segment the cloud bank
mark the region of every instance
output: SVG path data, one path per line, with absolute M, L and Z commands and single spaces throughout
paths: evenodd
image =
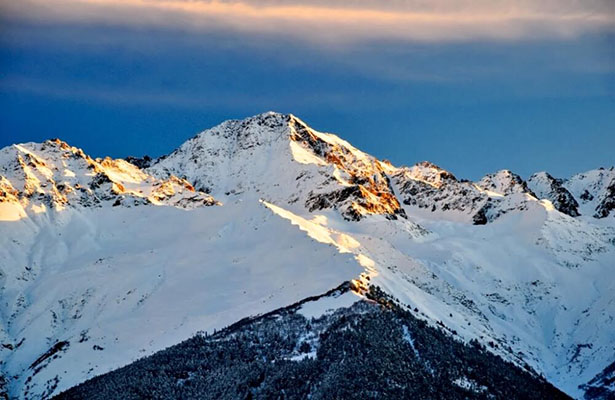
M 529 40 L 539 38 L 571 38 L 598 31 L 615 31 L 615 13 L 611 0 L 598 1 L 594 0 L 577 1 L 573 0 L 464 1 L 442 0 L 420 1 L 389 1 L 385 2 L 370 0 L 341 1 L 303 0 L 290 1 L 154 0 L 33 0 L 0 0 L 0 13 L 4 19 L 23 18 L 46 22 L 104 23 L 143 27 L 157 27 L 207 32 L 228 30 L 248 34 L 266 34 L 331 44 L 370 40 L 400 40 L 422 42 L 459 42 L 477 40 Z

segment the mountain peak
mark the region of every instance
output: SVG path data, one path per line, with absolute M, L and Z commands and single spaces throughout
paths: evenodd
M 295 115 L 268 112 L 241 120 L 228 121 L 202 132 L 182 145 L 171 154 L 158 160 L 149 170 L 162 177 L 174 174 L 193 182 L 196 188 L 219 197 L 236 196 L 251 193 L 273 203 L 292 205 L 301 204 L 310 210 L 333 208 L 339 209 L 346 218 L 356 220 L 367 214 L 383 214 L 391 218 L 404 213 L 392 190 L 385 172 L 390 166 L 360 151 L 335 135 L 315 131 Z
M 480 181 L 476 183 L 478 187 L 498 194 L 505 195 L 516 193 L 526 193 L 536 197 L 528 187 L 526 182 L 518 175 L 507 169 L 503 169 L 493 173 L 485 175 Z
M 527 181 L 529 187 L 535 194 L 537 198 L 550 200 L 554 207 L 559 211 L 573 217 L 576 217 L 580 215 L 578 208 L 579 206 L 573 195 L 564 187 L 564 181 L 556 178 L 544 171 L 533 174 Z
M 456 182 L 457 178 L 453 174 L 434 164 L 428 161 L 422 161 L 411 167 L 405 167 L 400 169 L 402 174 L 407 178 L 423 182 L 433 186 L 439 188 L 448 182 Z

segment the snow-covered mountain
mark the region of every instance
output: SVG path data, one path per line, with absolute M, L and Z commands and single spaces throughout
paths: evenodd
M 254 193 L 272 203 L 289 205 L 297 203 L 312 211 L 333 208 L 339 209 L 347 219 L 358 220 L 366 215 L 381 214 L 393 218 L 405 214 L 392 190 L 387 174 L 393 167 L 362 152 L 334 135 L 314 131 L 293 115 L 267 113 L 241 121 L 227 121 L 190 139 L 171 154 L 154 163 L 148 171 L 162 177 L 177 175 L 193 182 L 196 188 L 219 197 L 238 197 L 247 192 Z
M 528 185 L 532 190 L 537 198 L 548 199 L 558 211 L 576 218 L 580 215 L 579 210 L 579 205 L 575 198 L 564 186 L 564 180 L 555 178 L 546 172 L 540 172 L 531 176 L 528 181 Z
M 442 218 L 455 221 L 466 221 L 478 225 L 485 224 L 494 220 L 509 211 L 527 209 L 527 202 L 534 202 L 538 199 L 528 188 L 525 182 L 517 175 L 505 170 L 484 176 L 479 182 L 459 181 L 452 174 L 429 162 L 421 162 L 410 168 L 406 167 L 399 168 L 392 176 L 404 204 L 418 213 L 425 211 L 431 215 L 438 215 Z
M 95 160 L 88 156 L 81 150 L 57 139 L 38 144 L 30 143 L 10 146 L 0 150 L 0 199 L 2 220 L 20 219 L 30 213 L 43 213 L 49 209 L 62 210 L 66 207 L 102 207 L 106 202 L 114 205 L 164 204 L 187 208 L 215 204 L 214 198 L 204 193 L 195 191 L 191 184 L 173 176 L 163 180 L 152 177 L 133 165 L 123 160 L 113 160 L 109 158 Z
M 581 213 L 585 215 L 592 215 L 597 218 L 603 218 L 612 216 L 615 209 L 615 168 L 611 166 L 608 170 L 603 168 L 574 175 L 564 183 L 564 187 L 572 193 L 580 205 Z
M 229 121 L 198 134 L 169 155 L 156 160 L 95 160 L 61 141 L 16 145 L 0 150 L 0 217 L 1 365 L 9 395 L 24 398 L 47 398 L 78 383 L 190 337 L 198 331 L 214 331 L 240 319 L 279 308 L 352 280 L 356 295 L 361 296 L 369 285 L 376 285 L 421 318 L 463 340 L 477 339 L 501 356 L 521 366 L 526 364 L 570 395 L 582 396 L 582 387 L 615 361 L 615 170 L 593 170 L 562 181 L 542 172 L 527 181 L 507 170 L 487 175 L 477 182 L 457 179 L 453 174 L 425 161 L 410 167 L 397 167 L 368 155 L 334 135 L 315 131 L 295 116 L 267 112 L 241 121 Z

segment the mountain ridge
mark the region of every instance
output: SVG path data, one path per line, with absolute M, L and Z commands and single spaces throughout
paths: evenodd
M 70 386 L 190 337 L 197 330 L 217 329 L 238 319 L 282 307 L 351 280 L 359 296 L 374 283 L 418 313 L 419 317 L 464 340 L 478 340 L 510 362 L 530 366 L 568 393 L 579 397 L 583 386 L 614 361 L 610 345 L 615 338 L 611 263 L 615 242 L 615 226 L 611 205 L 615 169 L 595 169 L 560 181 L 542 174 L 526 181 L 506 169 L 486 176 L 478 182 L 463 180 L 427 161 L 401 168 L 367 154 L 334 135 L 316 131 L 294 116 L 268 112 L 243 120 L 228 121 L 195 136 L 166 157 L 150 160 L 92 159 L 80 150 L 59 141 L 11 146 L 0 150 L 0 230 L 2 317 L 0 360 L 11 395 L 48 397 Z M 131 327 L 153 323 L 159 328 L 144 332 Z
M 229 167 L 238 147 L 241 157 L 251 157 L 258 147 L 277 142 L 278 146 L 269 149 L 270 153 L 289 155 L 283 139 L 289 139 L 291 156 L 298 164 L 332 165 L 337 169 L 332 175 L 346 189 L 314 194 L 310 199 L 305 200 L 307 208 L 313 210 L 330 207 L 332 201 L 343 201 L 350 197 L 356 200 L 346 208 L 345 214 L 352 219 L 360 219 L 362 214 L 369 214 L 370 206 L 377 213 L 384 213 L 392 217 L 396 215 L 404 216 L 399 202 L 424 208 L 438 204 L 441 211 L 456 210 L 471 213 L 472 221 L 476 224 L 487 223 L 508 211 L 514 205 L 501 204 L 500 197 L 513 194 L 526 194 L 538 201 L 538 197 L 525 180 L 507 169 L 488 174 L 476 182 L 459 180 L 451 173 L 427 161 L 420 162 L 410 167 L 395 167 L 387 161 L 377 159 L 362 152 L 335 135 L 315 131 L 294 115 L 268 112 L 242 120 L 230 120 L 200 133 L 187 141 L 176 150 L 149 163 L 147 170 L 158 176 L 163 177 L 175 174 L 196 183 L 200 189 L 210 192 L 216 188 L 215 178 L 211 177 L 207 184 L 199 182 L 210 175 L 204 168 L 224 162 Z M 575 198 L 562 186 L 564 181 L 560 180 L 560 192 L 566 190 L 568 197 L 561 199 L 543 191 L 541 197 L 551 201 L 556 209 L 574 217 L 581 215 L 574 206 Z M 596 217 L 607 217 L 613 208 L 612 193 L 615 189 L 615 171 L 605 193 L 596 195 L 605 199 L 597 206 Z M 208 149 L 207 142 L 229 130 L 238 132 L 234 142 L 225 148 L 220 144 Z M 197 155 L 201 166 L 173 165 L 174 160 L 180 159 L 187 152 Z M 250 139 L 256 127 L 267 127 L 263 132 L 273 134 L 273 139 L 265 135 Z M 243 188 L 230 188 L 217 196 L 241 192 Z M 594 175 L 600 168 L 575 175 L 568 180 L 587 174 Z M 471 204 L 461 204 L 460 196 L 473 198 Z M 380 210 L 374 195 L 385 205 Z M 220 152 L 226 152 L 226 159 L 220 162 Z M 524 196 L 519 196 L 518 203 L 525 203 Z M 395 199 L 395 189 L 403 199 Z M 282 169 L 287 159 L 279 160 Z M 346 174 L 345 180 L 335 172 Z M 396 181 L 396 188 L 392 187 L 391 180 Z M 286 201 L 299 201 L 298 197 Z M 321 181 L 316 186 L 325 186 Z M 191 158 L 195 165 L 198 160 Z

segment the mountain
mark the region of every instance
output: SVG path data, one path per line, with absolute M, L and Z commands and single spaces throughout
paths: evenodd
M 476 342 L 465 344 L 426 324 L 380 293 L 370 291 L 369 299 L 361 300 L 349 293 L 349 285 L 345 284 L 321 296 L 316 296 L 261 316 L 240 321 L 212 335 L 202 334 L 117 370 L 90 380 L 59 395 L 58 399 L 131 399 L 154 398 L 235 399 L 240 398 L 269 399 L 278 397 L 324 399 L 336 398 L 351 399 L 379 398 L 388 399 L 484 399 L 508 399 L 512 396 L 528 399 L 569 399 L 543 379 L 504 361 Z M 336 302 L 338 307 L 323 313 L 322 309 Z
M 563 184 L 576 198 L 584 215 L 592 215 L 596 218 L 605 218 L 613 215 L 613 211 L 615 208 L 615 168 L 611 166 L 608 170 L 603 168 L 575 175 Z
M 239 121 L 228 121 L 195 136 L 168 155 L 158 159 L 96 160 L 60 141 L 16 145 L 0 150 L 0 217 L 1 365 L 9 397 L 46 399 L 90 378 L 123 366 L 203 332 L 211 334 L 243 318 L 271 312 L 351 281 L 355 298 L 365 298 L 378 289 L 395 300 L 396 306 L 456 341 L 476 343 L 534 377 L 544 376 L 554 386 L 575 397 L 602 390 L 611 394 L 604 370 L 615 361 L 615 284 L 613 262 L 615 252 L 614 169 L 593 170 L 562 181 L 542 172 L 525 181 L 511 171 L 498 171 L 472 183 L 425 161 L 409 167 L 397 167 L 368 155 L 335 135 L 315 131 L 294 115 L 266 113 Z
M 442 218 L 457 221 L 469 221 L 477 225 L 482 225 L 493 221 L 509 211 L 527 209 L 527 203 L 536 202 L 537 198 L 529 189 L 526 183 L 517 175 L 505 169 L 494 174 L 489 174 L 482 178 L 479 182 L 459 181 L 452 174 L 429 162 L 423 162 L 409 168 L 401 167 L 392 175 L 403 203 L 420 213 L 424 211 L 438 215 Z
M 297 203 L 312 211 L 334 208 L 338 209 L 346 219 L 359 220 L 365 215 L 382 214 L 389 218 L 404 217 L 404 212 L 394 194 L 386 172 L 393 167 L 358 150 L 346 142 L 333 135 L 314 131 L 295 116 L 267 113 L 241 121 L 227 121 L 190 139 L 171 154 L 155 162 L 149 169 L 152 174 L 165 177 L 176 175 L 194 183 L 196 188 L 220 197 L 238 197 L 247 192 L 254 193 L 272 203 L 289 205 Z
M 548 199 L 558 211 L 576 218 L 580 215 L 579 210 L 579 204 L 575 198 L 564 186 L 565 181 L 561 179 L 556 179 L 546 172 L 540 172 L 531 176 L 528 181 L 528 186 L 531 188 L 538 198 L 544 199 Z
M 109 158 L 95 160 L 88 156 L 81 150 L 57 139 L 38 144 L 32 143 L 10 146 L 0 150 L 0 197 L 3 213 L 3 220 L 18 219 L 25 216 L 30 212 L 42 213 L 49 209 L 61 210 L 67 207 L 81 206 L 86 207 L 102 207 L 106 202 L 114 205 L 167 204 L 185 208 L 216 204 L 212 197 L 204 193 L 195 191 L 191 184 L 186 181 L 172 177 L 162 180 L 154 178 L 132 164 L 122 160 L 113 160 Z

